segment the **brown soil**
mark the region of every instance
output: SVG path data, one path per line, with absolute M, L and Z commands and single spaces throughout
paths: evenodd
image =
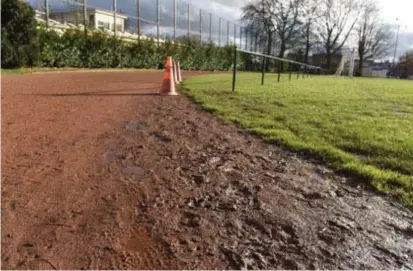
M 336 175 L 324 167 L 263 142 L 240 129 L 225 125 L 209 114 L 199 110 L 183 96 L 167 97 L 156 95 L 163 74 L 152 73 L 72 73 L 2 76 L 2 269 L 238 269 L 242 268 L 277 269 L 325 268 L 380 269 L 413 268 L 413 213 L 401 206 L 353 184 L 350 180 Z

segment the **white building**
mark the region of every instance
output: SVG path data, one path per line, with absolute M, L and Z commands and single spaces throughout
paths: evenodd
M 87 22 L 89 27 L 96 29 L 114 31 L 114 12 L 101 9 L 87 9 Z M 61 23 L 65 23 L 72 24 L 76 25 L 83 24 L 83 11 L 80 10 L 78 11 L 56 12 L 50 13 L 50 18 Z M 124 14 L 116 13 L 116 30 L 119 32 L 124 32 L 125 26 L 125 20 L 128 18 Z

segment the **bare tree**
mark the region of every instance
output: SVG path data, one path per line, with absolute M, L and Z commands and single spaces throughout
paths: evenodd
M 267 49 L 266 53 L 270 55 L 273 40 L 272 38 L 275 31 L 275 27 L 273 23 L 269 9 L 271 5 L 272 0 L 261 0 L 251 3 L 249 3 L 243 7 L 243 15 L 242 19 L 248 22 L 255 29 L 263 29 L 267 37 L 267 44 L 266 49 Z
M 332 57 L 340 51 L 347 40 L 355 25 L 360 12 L 358 0 L 322 0 L 320 6 L 322 14 L 320 18 L 319 33 L 321 41 L 325 47 L 327 64 L 327 69 L 331 69 Z
M 303 0 L 273 0 L 270 6 L 270 10 L 271 17 L 275 26 L 275 32 L 279 41 L 279 57 L 283 58 L 286 50 L 290 48 L 297 39 L 298 38 L 300 29 L 299 26 L 300 25 L 299 16 L 303 2 Z
M 243 8 L 244 15 L 242 19 L 251 23 L 260 24 L 264 28 L 267 38 L 267 44 L 266 53 L 270 55 L 274 39 L 274 33 L 279 43 L 279 57 L 284 57 L 285 52 L 292 44 L 295 37 L 298 36 L 299 28 L 299 13 L 303 0 L 257 0 L 257 1 L 249 3 Z
M 358 50 L 359 62 L 358 73 L 362 76 L 363 66 L 363 62 L 372 58 L 376 56 L 376 58 L 385 56 L 389 52 L 391 45 L 392 32 L 390 31 L 389 26 L 380 22 L 379 17 L 379 10 L 377 2 L 374 0 L 365 0 L 362 7 L 362 11 L 360 20 L 357 26 L 358 40 Z
M 300 13 L 300 19 L 302 26 L 302 37 L 304 45 L 305 50 L 304 51 L 304 62 L 308 64 L 308 59 L 311 48 L 313 44 L 317 42 L 318 38 L 317 34 L 315 30 L 315 24 L 316 20 L 320 17 L 320 13 L 319 8 L 320 0 L 304 0 Z

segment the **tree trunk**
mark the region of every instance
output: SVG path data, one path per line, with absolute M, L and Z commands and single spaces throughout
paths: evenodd
M 269 55 L 271 54 L 272 42 L 272 33 L 268 33 L 267 43 L 266 54 Z
M 359 44 L 358 49 L 359 61 L 358 70 L 356 75 L 361 76 L 363 76 L 363 70 L 364 54 L 365 49 L 363 41 L 360 41 Z
M 285 50 L 286 52 L 286 47 L 285 40 L 281 40 L 280 51 L 279 56 L 280 58 L 284 58 Z M 281 72 L 283 72 L 283 65 L 281 65 Z
M 329 50 L 329 47 L 326 51 L 326 69 L 327 69 L 330 74 L 331 72 L 332 56 L 330 49 Z
M 308 59 L 310 48 L 310 24 L 309 22 L 306 28 L 306 45 L 305 50 L 304 63 L 308 64 Z
M 270 31 L 268 34 L 267 44 L 267 48 L 266 53 L 267 55 L 271 55 L 272 42 L 273 40 L 272 34 Z M 268 72 L 269 70 L 269 66 L 270 62 L 267 58 L 265 70 Z
M 363 76 L 363 66 L 364 58 L 364 54 L 360 54 L 359 57 L 359 66 L 358 68 L 359 76 Z
M 286 49 L 286 45 L 284 40 L 282 40 L 280 46 L 280 51 L 279 56 L 280 58 L 284 58 L 284 56 Z

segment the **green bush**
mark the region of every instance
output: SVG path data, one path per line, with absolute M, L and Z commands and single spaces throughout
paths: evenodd
M 38 43 L 35 17 L 34 19 L 35 13 L 29 5 L 23 1 L 15 0 L 1 0 L 1 51 L 2 55 L 1 60 L 2 67 L 7 68 L 17 68 L 23 66 L 32 66 L 37 65 L 38 59 Z
M 160 69 L 164 68 L 164 64 L 167 56 L 171 56 L 180 60 L 181 67 L 186 70 L 227 70 L 231 69 L 233 52 L 234 48 L 232 46 L 222 47 L 217 47 L 212 43 L 204 45 L 192 40 L 178 44 L 167 41 L 158 47 L 155 41 L 151 39 L 141 40 L 134 42 L 127 42 L 120 39 L 95 32 L 90 31 L 86 36 L 83 31 L 75 30 L 68 30 L 61 36 L 57 35 L 53 30 L 39 29 L 40 65 L 48 67 L 75 67 L 98 68 L 145 68 Z

